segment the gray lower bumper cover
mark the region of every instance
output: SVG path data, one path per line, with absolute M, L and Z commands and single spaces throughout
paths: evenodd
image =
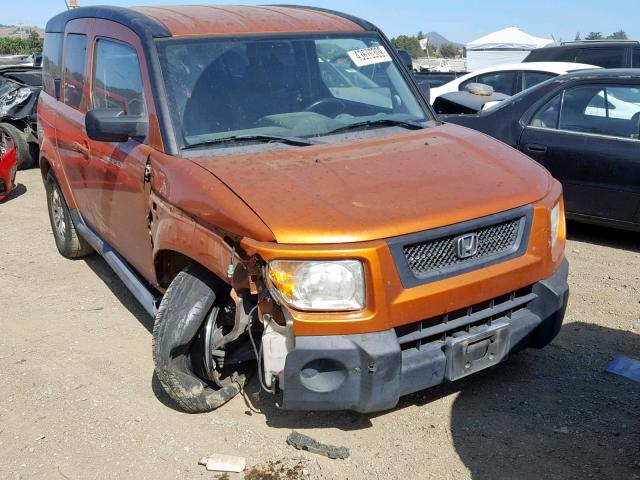
M 287 356 L 283 378 L 284 389 L 282 407 L 291 410 L 354 410 L 360 412 L 372 412 L 393 408 L 401 396 L 443 383 L 446 377 L 447 363 L 443 344 L 434 342 L 415 349 L 401 350 L 395 332 L 393 329 L 387 331 L 363 334 L 328 336 L 306 336 L 296 338 L 296 349 Z M 527 347 L 541 348 L 549 343 L 558 333 L 561 327 L 567 302 L 569 289 L 567 284 L 568 264 L 566 259 L 552 276 L 535 284 L 532 291 L 538 296 L 523 309 L 517 312 L 509 319 L 499 319 L 510 324 L 510 336 L 509 349 L 511 353 Z

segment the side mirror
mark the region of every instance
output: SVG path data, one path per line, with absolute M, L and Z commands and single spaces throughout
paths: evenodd
M 90 139 L 97 141 L 118 143 L 125 142 L 131 138 L 146 138 L 148 130 L 148 121 L 146 116 L 132 115 L 124 115 L 121 110 L 113 109 L 94 109 L 87 112 L 85 119 L 85 125 L 87 134 Z
M 490 109 L 503 102 L 501 101 L 503 100 L 498 100 L 496 101 L 489 101 L 483 104 L 481 111 L 485 111 Z

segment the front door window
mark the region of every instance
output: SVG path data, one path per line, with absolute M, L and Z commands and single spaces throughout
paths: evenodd
M 94 67 L 92 87 L 92 99 L 94 108 L 121 110 L 126 115 L 142 115 L 146 112 L 139 61 L 135 50 L 130 46 L 114 41 L 98 39 L 95 48 Z

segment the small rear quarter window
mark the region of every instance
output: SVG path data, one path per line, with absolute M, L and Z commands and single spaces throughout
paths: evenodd
M 560 110 L 561 94 L 558 94 L 541 107 L 528 124 L 534 127 L 552 129 L 558 129 L 558 123 Z
M 55 32 L 46 32 L 44 42 L 42 67 L 43 81 L 43 90 L 48 94 L 57 98 L 59 97 L 60 74 L 61 70 L 63 34 Z
M 82 103 L 84 95 L 85 75 L 85 63 L 87 40 L 86 34 L 68 34 L 65 39 L 64 70 L 64 103 L 79 110 Z

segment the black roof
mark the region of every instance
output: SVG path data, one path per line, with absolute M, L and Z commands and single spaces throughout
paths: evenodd
M 586 41 L 582 41 L 562 42 L 560 45 L 554 44 L 532 50 L 532 52 L 542 52 L 574 50 L 578 48 L 589 47 L 609 48 L 614 47 L 626 47 L 636 45 L 640 45 L 640 41 L 628 40 L 590 40 Z
M 600 69 L 577 70 L 557 77 L 555 78 L 560 80 L 567 79 L 572 79 L 577 77 L 582 79 L 619 78 L 640 78 L 640 68 L 630 68 L 608 69 L 601 68 Z
M 80 18 L 95 18 L 113 21 L 129 28 L 135 32 L 138 36 L 143 37 L 150 36 L 156 38 L 170 37 L 172 33 L 160 22 L 139 12 L 126 8 L 111 6 L 90 6 L 70 9 L 55 16 L 48 21 L 45 28 L 45 32 L 50 33 L 63 33 L 67 23 L 72 20 Z
M 561 42 L 560 46 L 564 46 L 566 45 L 571 46 L 580 45 L 582 46 L 587 45 L 610 46 L 626 45 L 631 44 L 640 45 L 640 41 L 635 40 L 611 39 L 602 39 L 598 40 L 581 40 L 569 41 Z

